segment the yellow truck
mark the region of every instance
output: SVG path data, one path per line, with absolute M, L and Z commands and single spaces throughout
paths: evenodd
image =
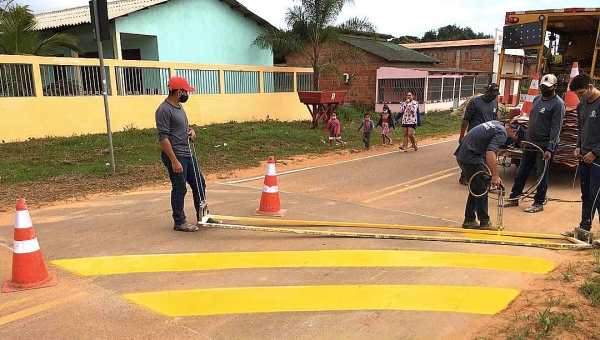
M 557 92 L 561 96 L 566 92 L 574 61 L 578 63 L 580 73 L 590 74 L 596 83 L 600 83 L 600 59 L 598 55 L 600 48 L 600 7 L 596 8 L 573 8 L 511 12 L 506 13 L 502 37 L 502 44 L 497 79 L 499 85 L 503 79 L 505 86 L 520 89 L 528 87 L 533 74 L 543 75 L 549 73 L 556 75 L 559 81 Z M 526 51 L 526 55 L 537 55 L 536 62 L 528 74 L 511 74 L 503 70 L 504 59 L 508 55 L 506 51 L 512 49 L 522 49 Z
M 526 100 L 532 79 L 537 74 L 540 78 L 545 74 L 552 73 L 558 78 L 557 94 L 564 99 L 574 67 L 578 65 L 577 72 L 590 74 L 596 85 L 600 85 L 600 60 L 598 56 L 600 48 L 600 8 L 571 8 L 514 12 L 506 12 L 505 23 L 500 40 L 501 45 L 497 77 L 496 81 L 505 93 L 521 93 L 520 99 L 510 104 L 517 104 Z M 562 127 L 559 146 L 554 157 L 554 163 L 575 167 L 579 161 L 573 154 L 577 138 L 577 115 L 575 111 L 578 100 L 571 95 L 567 103 L 567 112 Z M 515 72 L 514 68 L 503 67 L 505 59 L 514 55 L 514 50 L 525 50 L 525 56 L 534 56 L 534 58 L 525 57 L 522 71 Z M 510 158 L 510 163 L 517 163 L 520 156 L 519 150 L 512 150 L 502 154 Z M 518 121 L 526 128 L 528 120 L 526 117 Z M 524 113 L 517 110 L 513 114 Z M 507 119 L 513 119 L 511 115 Z

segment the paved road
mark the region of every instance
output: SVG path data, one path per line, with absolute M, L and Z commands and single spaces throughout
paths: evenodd
M 569 256 L 569 252 L 519 247 L 415 241 L 334 238 L 213 229 L 191 234 L 173 232 L 170 226 L 169 192 L 166 188 L 92 199 L 30 212 L 46 259 L 59 274 L 58 287 L 0 295 L 0 338 L 111 339 L 463 339 L 476 322 L 503 309 L 523 289 Z M 424 146 L 416 153 L 392 153 L 278 176 L 282 204 L 289 219 L 386 223 L 443 227 L 460 227 L 467 190 L 458 183 L 458 170 L 452 155 L 456 141 Z M 229 183 L 210 183 L 208 192 L 212 214 L 250 216 L 259 205 L 263 179 Z M 506 230 L 555 233 L 577 222 L 579 204 L 550 202 L 543 213 L 532 215 L 523 212 L 524 206 L 505 210 Z M 0 277 L 11 276 L 12 215 L 1 215 L 0 220 Z M 555 169 L 549 196 L 577 200 L 577 189 L 571 188 L 573 170 Z M 515 171 L 514 167 L 502 174 L 509 188 Z M 194 216 L 188 203 L 188 216 Z

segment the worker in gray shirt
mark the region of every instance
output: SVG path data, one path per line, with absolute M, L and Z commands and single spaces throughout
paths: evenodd
M 580 157 L 579 169 L 582 204 L 582 214 L 579 228 L 589 232 L 593 221 L 596 210 L 599 209 L 600 173 L 600 90 L 595 87 L 589 75 L 585 74 L 580 74 L 574 78 L 570 85 L 570 90 L 574 92 L 578 95 L 580 102 L 577 107 L 578 119 L 578 135 L 577 146 L 574 152 L 576 156 Z M 572 237 L 574 233 L 570 231 L 560 233 L 563 235 Z
M 168 171 L 172 186 L 171 197 L 172 216 L 174 221 L 174 230 L 178 231 L 193 232 L 199 230 L 198 226 L 189 223 L 184 212 L 184 203 L 187 190 L 186 183 L 191 186 L 195 208 L 199 219 L 201 201 L 205 201 L 205 180 L 198 166 L 196 158 L 192 156 L 189 140 L 195 140 L 196 136 L 195 131 L 189 127 L 188 119 L 185 110 L 181 104 L 187 102 L 189 92 L 195 92 L 194 88 L 190 86 L 184 77 L 171 77 L 168 83 L 169 94 L 165 101 L 156 109 L 155 117 L 159 140 L 162 148 L 161 155 L 162 160 Z
M 550 73 L 542 77 L 539 87 L 541 94 L 534 98 L 530 114 L 526 137 L 527 142 L 537 145 L 543 152 L 532 146 L 525 143 L 510 196 L 504 203 L 505 207 L 519 206 L 519 199 L 525 186 L 531 170 L 535 169 L 536 177 L 541 179 L 537 187 L 533 204 L 525 209 L 526 212 L 535 213 L 542 211 L 545 203 L 548 186 L 549 169 L 552 163 L 552 159 L 559 142 L 559 137 L 566 109 L 563 100 L 555 94 L 558 79 Z
M 471 191 L 478 195 L 484 193 L 489 185 L 489 179 L 482 175 L 473 176 L 480 171 L 488 172 L 484 164 L 484 159 L 491 173 L 491 184 L 495 186 L 501 185 L 501 180 L 499 176 L 496 159 L 499 147 L 505 143 L 508 137 L 516 140 L 518 125 L 513 125 L 505 126 L 499 122 L 495 120 L 483 123 L 471 129 L 461 142 L 454 154 L 458 164 L 469 180 L 471 180 L 470 187 Z M 476 197 L 469 193 L 465 210 L 465 216 L 462 227 L 468 229 L 474 229 L 497 230 L 493 225 L 488 214 L 488 197 L 487 193 L 481 197 Z M 476 218 L 480 220 L 480 224 L 477 223 Z
M 498 104 L 496 99 L 499 94 L 499 85 L 492 83 L 485 88 L 485 92 L 483 95 L 473 98 L 468 104 L 465 110 L 460 132 L 459 143 L 463 140 L 466 132 L 483 123 L 488 121 L 497 120 Z M 462 184 L 466 185 L 468 180 L 463 171 L 458 181 Z

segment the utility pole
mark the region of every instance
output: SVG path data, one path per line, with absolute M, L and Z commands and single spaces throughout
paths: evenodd
M 100 28 L 100 23 L 101 19 L 99 13 L 98 0 L 91 0 L 90 3 L 92 19 L 94 26 L 93 34 L 97 44 L 99 59 L 102 90 L 104 105 L 107 130 L 109 148 L 110 158 L 111 175 L 115 175 L 115 165 L 113 144 L 111 126 L 109 109 L 107 87 L 107 82 L 105 72 L 104 59 L 102 45 L 102 36 Z M 103 5 L 106 6 L 106 0 L 103 0 Z M 106 23 L 108 23 L 108 16 L 106 19 Z

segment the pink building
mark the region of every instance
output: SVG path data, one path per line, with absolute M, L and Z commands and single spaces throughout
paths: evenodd
M 429 69 L 381 67 L 377 69 L 376 77 L 377 81 L 376 88 L 375 108 L 377 112 L 381 112 L 384 104 L 388 105 L 393 112 L 397 112 L 401 103 L 405 100 L 407 92 L 411 92 L 420 105 L 421 113 L 454 109 L 475 93 L 483 93 L 483 88 L 491 82 L 492 72 L 471 70 L 451 69 Z

